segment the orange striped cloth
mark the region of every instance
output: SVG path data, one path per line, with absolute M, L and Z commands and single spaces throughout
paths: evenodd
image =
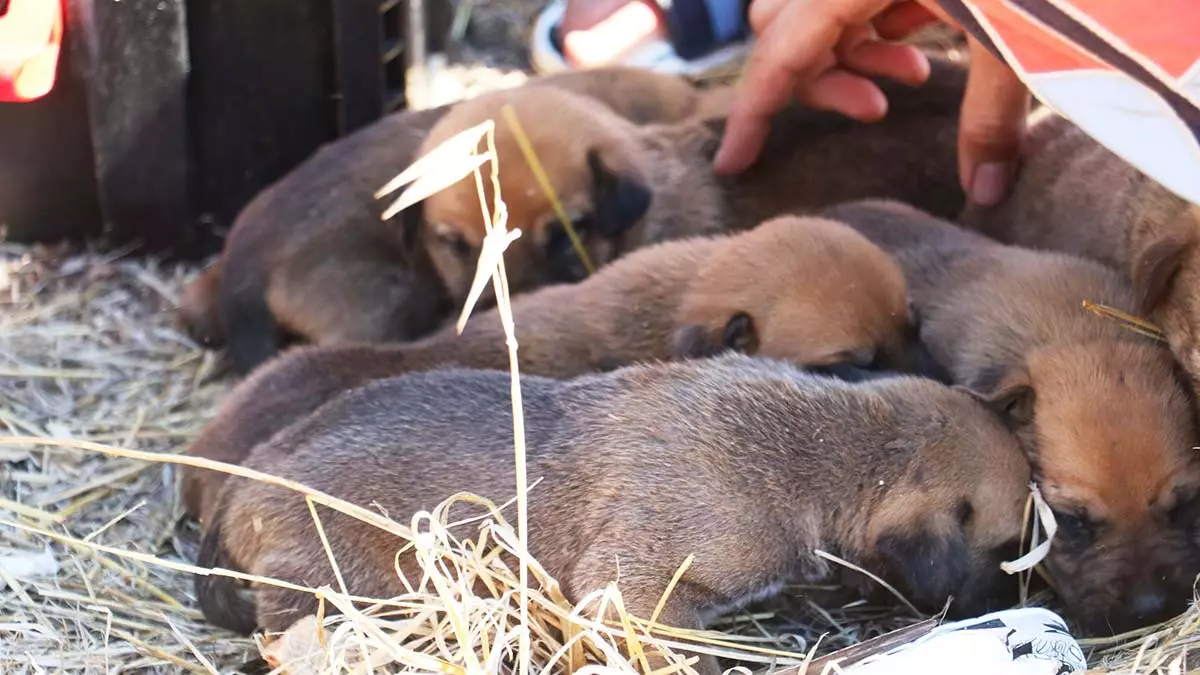
M 1200 205 L 1200 0 L 938 0 L 939 4 L 966 29 L 1012 67 L 1038 99 L 1077 124 L 1099 142 L 1183 198 Z

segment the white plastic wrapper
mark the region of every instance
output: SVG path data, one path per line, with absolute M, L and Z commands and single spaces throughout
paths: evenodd
M 1070 634 L 1064 621 L 1056 613 L 1040 608 L 1024 608 L 993 613 L 974 619 L 944 624 L 923 637 L 885 654 L 870 658 L 845 670 L 854 675 L 930 675 L 971 673 L 975 675 L 1062 675 L 1086 671 L 1086 660 L 1077 642 Z

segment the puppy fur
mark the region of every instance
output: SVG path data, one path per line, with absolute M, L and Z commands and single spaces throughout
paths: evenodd
M 968 395 L 923 378 L 894 378 L 854 385 L 807 374 L 783 362 L 731 354 L 714 360 L 642 365 L 566 382 L 523 376 L 529 478 L 539 482 L 529 493 L 530 550 L 573 602 L 618 578 L 627 610 L 648 618 L 676 569 L 690 553 L 696 556 L 659 616 L 665 624 L 695 629 L 750 600 L 775 594 L 788 582 L 826 580 L 833 570 L 812 551 L 819 548 L 857 562 L 902 587 L 915 602 L 936 612 L 951 595 L 958 614 L 995 608 L 1014 584 L 997 566 L 1016 551 L 1030 470 L 1015 439 L 995 417 Z M 515 494 L 508 374 L 500 372 L 450 370 L 378 381 L 344 395 L 253 451 L 247 465 L 384 512 L 399 522 L 463 490 L 503 503 Z M 216 561 L 252 573 L 316 587 L 334 580 L 302 496 L 233 477 L 223 491 L 218 524 L 205 535 L 205 566 Z M 322 522 L 351 594 L 385 598 L 405 593 L 393 567 L 402 542 L 350 518 L 322 509 Z M 209 620 L 244 632 L 256 626 L 279 631 L 317 608 L 312 596 L 268 587 L 257 590 L 255 614 L 229 579 L 197 576 L 199 602 Z M 401 555 L 399 567 L 414 584 L 421 576 L 415 559 Z M 478 507 L 463 506 L 451 519 L 478 515 Z M 704 658 L 700 672 L 719 673 L 713 657 Z
M 966 84 L 966 73 L 963 65 L 930 55 L 931 74 L 925 85 L 915 88 L 884 80 L 876 81 L 890 102 L 886 118 L 874 124 L 861 124 L 836 113 L 812 110 L 794 103 L 775 116 L 763 151 L 756 163 L 739 175 L 721 179 L 732 211 L 755 222 L 780 213 L 818 210 L 832 205 L 865 198 L 885 198 L 910 204 L 945 219 L 957 216 L 966 202 L 957 171 L 957 142 L 960 111 Z M 711 120 L 710 125 L 720 137 L 724 133 L 725 119 Z
M 1119 631 L 1152 623 L 1183 610 L 1192 596 L 1193 581 L 1200 570 L 1200 543 L 1194 533 L 1200 520 L 1200 468 L 1190 388 L 1166 349 L 1080 307 L 1085 299 L 1133 311 L 1136 295 L 1119 272 L 1098 263 L 1069 255 L 1007 247 L 898 203 L 871 201 L 830 208 L 825 215 L 846 222 L 892 253 L 906 273 L 911 297 L 922 319 L 921 336 L 934 357 L 945 365 L 956 383 L 972 388 L 1011 424 L 1029 455 L 1036 478 L 1061 527 L 1048 558 L 1048 568 L 1074 617 L 1092 632 Z
M 552 286 L 515 298 L 512 306 L 523 373 L 559 378 L 612 369 L 640 361 L 707 357 L 728 349 L 815 366 L 838 364 L 912 371 L 933 360 L 921 353 L 901 269 L 882 251 L 845 225 L 815 218 L 782 217 L 737 235 L 669 242 L 635 252 L 580 283 Z M 453 365 L 486 369 L 507 369 L 509 356 L 497 310 L 473 315 L 460 337 L 452 325 L 416 343 L 397 345 L 345 345 L 296 349 L 258 370 L 229 396 L 218 414 L 187 450 L 192 455 L 238 464 L 253 446 L 342 392 L 373 379 Z M 182 494 L 186 510 L 204 522 L 225 474 L 183 467 Z
M 199 344 L 212 348 L 220 347 L 223 342 L 225 332 L 218 309 L 218 298 L 220 283 L 220 264 L 217 262 L 200 273 L 185 289 L 180 301 L 177 322 L 180 328 Z
M 1133 309 L 1157 322 L 1165 332 L 1173 352 L 1195 383 L 1200 381 L 1200 285 L 1200 206 L 1187 202 L 1099 144 L 1071 122 L 1047 109 L 1032 115 L 1026 156 L 1010 198 L 995 207 L 967 206 L 960 219 L 963 224 L 1006 243 L 1072 253 L 1104 262 L 1123 271 L 1132 281 L 1137 302 Z
M 608 262 L 627 250 L 660 241 L 725 232 L 729 221 L 710 172 L 681 157 L 676 147 L 657 147 L 641 139 L 648 134 L 657 138 L 656 127 L 639 128 L 608 109 L 596 106 L 587 98 L 556 87 L 534 85 L 523 89 L 492 92 L 457 104 L 431 130 L 422 147 L 422 156 L 461 131 L 492 119 L 496 124 L 495 144 L 500 161 L 499 181 L 508 212 L 508 229 L 520 229 L 523 235 L 507 247 L 505 257 L 509 288 L 518 293 L 550 283 L 576 281 L 587 275 L 567 234 L 520 149 L 515 132 L 502 115 L 505 106 L 511 105 L 575 230 L 587 244 L 588 256 L 597 266 Z M 486 231 L 474 180 L 465 179 L 427 198 L 423 203 L 425 217 L 422 241 L 451 297 L 462 301 L 469 291 Z M 486 200 L 491 204 L 493 191 L 490 181 L 485 181 Z M 702 132 L 699 141 L 715 144 L 715 136 Z
M 593 263 L 600 266 L 639 246 L 684 237 L 745 229 L 776 215 L 814 210 L 843 200 L 875 196 L 908 200 L 948 217 L 956 215 L 964 203 L 956 168 L 957 117 L 966 80 L 962 68 L 949 62 L 935 60 L 930 82 L 916 89 L 881 82 L 893 103 L 887 119 L 875 125 L 856 124 L 837 114 L 792 107 L 777 116 L 762 159 L 746 173 L 734 178 L 717 177 L 710 166 L 719 143 L 732 90 L 720 88 L 706 92 L 693 116 L 678 124 L 635 127 L 630 122 L 558 87 L 535 87 L 489 94 L 459 104 L 439 121 L 424 143 L 422 154 L 461 131 L 490 119 L 495 120 L 501 189 L 508 208 L 508 226 L 524 233 L 505 252 L 510 288 L 518 292 L 548 283 L 579 280 L 586 272 L 500 111 L 511 104 Z M 474 181 L 466 179 L 426 199 L 423 241 L 440 277 L 454 298 L 463 299 L 470 288 L 485 232 Z M 492 200 L 491 182 L 484 182 L 488 201 Z
M 228 238 L 217 275 L 225 278 L 216 297 L 222 325 L 231 327 L 227 345 L 234 364 L 243 374 L 278 351 L 284 337 L 290 334 L 317 343 L 413 339 L 435 328 L 452 307 L 422 247 L 414 239 L 422 213 L 418 207 L 403 214 L 404 225 L 379 220 L 386 202 L 374 199 L 374 192 L 417 156 L 417 149 L 431 127 L 450 108 L 444 107 L 395 114 L 320 149 L 315 155 L 255 198 L 240 214 Z M 637 123 L 677 121 L 696 110 L 698 91 L 681 78 L 630 68 L 609 68 L 555 75 L 534 80 L 542 85 L 563 87 L 604 103 Z M 209 314 L 205 309 L 182 316 L 185 324 Z M 225 335 L 210 336 L 208 344 L 226 343 Z M 197 297 L 212 297 L 210 293 L 197 289 Z M 193 333 L 206 333 L 199 324 Z

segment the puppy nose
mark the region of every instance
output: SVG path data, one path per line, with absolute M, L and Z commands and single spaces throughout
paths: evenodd
M 1160 589 L 1138 592 L 1133 598 L 1130 607 L 1131 613 L 1140 620 L 1151 620 L 1159 617 L 1165 610 L 1167 603 L 1166 594 Z

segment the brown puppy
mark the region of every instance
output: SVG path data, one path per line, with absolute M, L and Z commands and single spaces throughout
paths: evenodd
M 1200 542 L 1194 534 L 1200 521 L 1200 465 L 1190 392 L 1168 350 L 1080 307 L 1083 300 L 1101 302 L 1129 312 L 1135 306 L 1133 290 L 1119 273 L 1100 264 L 1072 256 L 1007 247 L 898 203 L 866 202 L 828 209 L 827 215 L 848 223 L 890 252 L 905 270 L 914 304 L 922 319 L 921 336 L 935 358 L 944 363 L 956 382 L 980 392 L 1016 430 L 1060 527 L 1047 566 L 1074 616 L 1092 632 L 1118 631 L 1153 622 L 1183 610 L 1191 599 L 1193 582 L 1200 569 Z
M 522 377 L 530 482 L 530 551 L 574 601 L 618 578 L 626 607 L 633 615 L 648 618 L 677 568 L 690 553 L 696 556 L 664 607 L 661 623 L 695 629 L 750 600 L 776 594 L 788 581 L 827 579 L 833 570 L 812 551 L 822 549 L 853 560 L 901 586 L 914 601 L 935 612 L 953 595 L 955 612 L 972 614 L 998 606 L 1015 584 L 997 566 L 1016 551 L 1030 470 L 1014 437 L 970 395 L 922 378 L 899 377 L 856 385 L 807 374 L 783 362 L 730 355 L 710 360 L 637 366 L 569 381 Z M 398 522 L 463 490 L 503 503 L 515 494 L 508 374 L 453 370 L 381 380 L 344 395 L 254 450 L 246 465 L 387 513 Z M 206 533 L 200 561 L 306 585 L 333 583 L 333 576 L 301 495 L 235 478 L 226 483 L 216 524 Z M 394 567 L 402 541 L 327 509 L 320 516 L 351 593 L 384 599 L 405 593 Z M 283 629 L 317 608 L 312 596 L 268 587 L 257 590 L 257 612 L 226 578 L 197 577 L 199 603 L 209 620 L 236 630 Z M 410 555 L 398 560 L 405 576 L 416 584 L 421 571 Z M 701 672 L 718 673 L 713 657 L 704 658 Z M 451 519 L 477 514 L 473 506 Z
M 1125 272 L 1133 283 L 1137 301 L 1132 309 L 1155 320 L 1163 329 L 1175 355 L 1195 382 L 1200 382 L 1200 273 L 1200 206 L 1188 203 L 1099 144 L 1072 123 L 1047 109 L 1032 116 L 1026 156 L 1011 196 L 996 208 L 967 207 L 960 219 L 963 224 L 1006 243 L 1068 252 L 1105 262 Z
M 966 203 L 957 168 L 957 134 L 967 74 L 962 64 L 930 56 L 931 74 L 924 86 L 913 88 L 885 80 L 877 81 L 889 101 L 887 116 L 878 123 L 861 124 L 835 113 L 807 109 L 793 104 L 774 117 L 765 147 L 757 162 L 741 174 L 721 180 L 731 211 L 753 222 L 784 212 L 814 211 L 832 205 L 863 198 L 885 198 L 907 203 L 945 219 L 955 217 Z M 724 118 L 709 123 L 719 137 L 724 133 Z
M 422 155 L 465 129 L 494 119 L 502 194 L 508 207 L 508 227 L 524 233 L 505 252 L 511 289 L 521 292 L 547 283 L 579 280 L 587 273 L 501 111 L 511 104 L 590 258 L 597 267 L 643 245 L 684 237 L 745 229 L 775 215 L 811 210 L 849 199 L 874 196 L 911 200 L 947 217 L 957 213 L 964 203 L 956 172 L 955 148 L 958 113 L 966 79 L 960 66 L 936 60 L 930 82 L 918 89 L 886 84 L 892 104 L 888 117 L 877 125 L 855 124 L 835 114 L 792 107 L 773 120 L 773 134 L 758 165 L 739 178 L 719 178 L 709 168 L 725 124 L 720 116 L 728 104 L 728 90 L 707 91 L 691 120 L 678 124 L 640 127 L 559 87 L 531 87 L 488 94 L 459 104 L 437 122 L 423 145 Z M 422 239 L 442 281 L 455 299 L 464 299 L 470 287 L 485 232 L 474 180 L 466 179 L 424 200 L 425 222 Z M 484 187 L 490 204 L 493 190 L 489 180 Z
M 509 286 L 516 293 L 550 283 L 579 280 L 587 274 L 552 206 L 520 150 L 515 131 L 501 115 L 505 106 L 511 105 L 577 233 L 587 242 L 589 257 L 595 265 L 605 264 L 627 250 L 666 240 L 725 232 L 728 219 L 711 173 L 672 146 L 658 149 L 642 138 L 648 133 L 658 141 L 656 127 L 639 128 L 610 110 L 596 106 L 587 98 L 553 86 L 531 86 L 520 89 L 492 92 L 457 104 L 432 128 L 422 147 L 422 156 L 465 129 L 494 119 L 501 189 L 508 211 L 508 229 L 520 229 L 523 235 L 509 246 L 505 255 Z M 421 235 L 431 260 L 454 300 L 464 300 L 471 285 L 485 233 L 475 181 L 466 178 L 424 200 L 425 227 Z M 701 142 L 715 143 L 715 137 L 699 129 Z M 492 202 L 492 183 L 485 181 L 486 200 Z
M 219 304 L 221 324 L 231 327 L 227 345 L 236 367 L 244 373 L 277 351 L 286 332 L 319 343 L 355 340 L 376 341 L 410 339 L 434 329 L 451 307 L 421 247 L 414 238 L 421 217 L 419 208 L 404 214 L 406 225 L 379 220 L 386 203 L 373 198 L 375 191 L 416 158 L 416 151 L 429 129 L 448 110 L 448 106 L 428 110 L 397 113 L 318 150 L 315 155 L 255 198 L 238 217 L 226 243 L 221 262 Z M 534 81 L 568 89 L 602 102 L 637 123 L 676 121 L 694 112 L 699 92 L 681 78 L 630 68 L 610 68 L 549 76 Z M 212 344 L 225 342 L 218 334 Z M 188 316 L 206 316 L 202 310 Z
M 902 272 L 883 252 L 845 225 L 813 218 L 782 217 L 735 236 L 670 242 L 635 252 L 580 283 L 548 287 L 513 299 L 521 372 L 561 379 L 647 360 L 703 357 L 728 349 L 818 366 L 839 364 L 912 371 L 933 359 L 921 359 Z M 219 413 L 187 450 L 192 455 L 238 464 L 253 446 L 343 391 L 372 379 L 451 365 L 506 370 L 509 360 L 499 313 L 493 310 L 472 317 L 460 337 L 452 325 L 416 343 L 400 345 L 349 345 L 295 350 L 258 370 L 229 396 Z M 189 513 L 207 523 L 207 514 L 225 474 L 184 467 L 181 497 Z

